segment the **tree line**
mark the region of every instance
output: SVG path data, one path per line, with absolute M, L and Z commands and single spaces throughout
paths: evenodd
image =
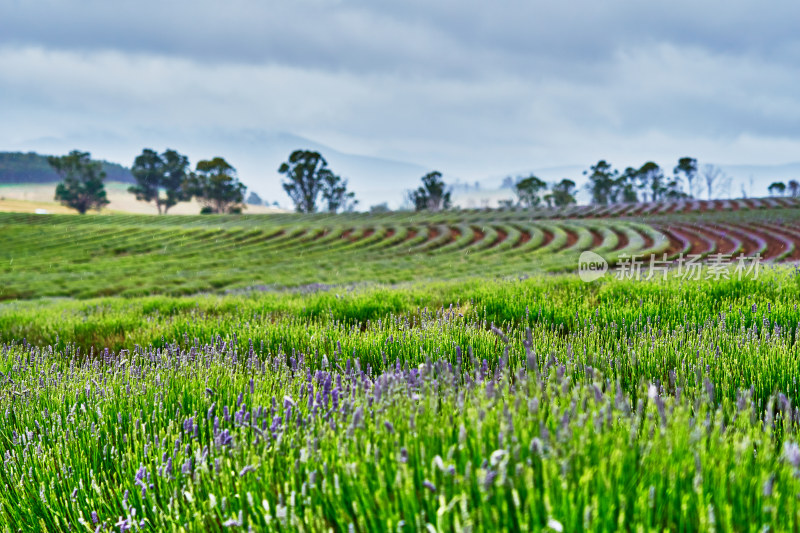
M 137 200 L 154 204 L 159 214 L 165 214 L 175 205 L 195 199 L 201 204 L 201 214 L 238 214 L 245 208 L 246 186 L 239 181 L 235 168 L 221 157 L 198 161 L 192 171 L 188 157 L 168 148 L 162 153 L 146 148 L 134 160 L 130 171 L 136 183 L 127 189 Z M 317 152 L 297 149 L 277 170 L 284 176 L 283 188 L 295 205 L 297 211 L 309 213 L 322 209 L 330 213 L 353 210 L 357 202 L 352 191 L 348 191 L 348 183 L 329 168 L 326 160 Z M 47 161 L 62 181 L 56 186 L 55 199 L 83 214 L 90 210 L 99 210 L 109 204 L 104 184 L 107 175 L 100 161 L 92 160 L 90 153 L 75 150 L 64 156 L 48 156 Z M 257 194 L 251 192 L 248 203 L 262 203 Z
M 236 177 L 235 169 L 221 157 L 199 161 L 192 172 L 187 157 L 170 149 L 160 154 L 151 149 L 145 149 L 135 159 L 131 169 L 135 183 L 128 190 L 137 200 L 154 203 L 159 213 L 164 214 L 177 203 L 197 199 L 202 205 L 201 213 L 240 213 L 246 187 Z M 47 161 L 63 180 L 56 186 L 55 199 L 83 214 L 90 210 L 99 210 L 109 204 L 104 185 L 106 174 L 99 161 L 92 160 L 90 153 L 74 150 L 65 156 L 49 156 Z
M 137 200 L 154 204 L 159 214 L 166 214 L 172 206 L 195 199 L 200 203 L 202 214 L 237 214 L 245 208 L 246 186 L 239 181 L 235 168 L 221 157 L 198 161 L 192 170 L 187 156 L 169 148 L 162 153 L 146 148 L 134 160 L 130 171 L 136 183 L 127 189 Z M 600 160 L 583 173 L 589 179 L 586 188 L 592 203 L 602 205 L 618 203 L 653 202 L 690 199 L 705 194 L 709 200 L 730 186 L 730 179 L 715 165 L 699 167 L 696 158 L 684 157 L 679 159 L 669 176 L 654 162 L 647 162 L 638 168 L 628 167 L 620 172 L 605 160 Z M 283 177 L 282 186 L 299 213 L 353 211 L 358 203 L 353 192 L 348 189 L 348 181 L 335 173 L 320 152 L 296 149 L 277 170 Z M 64 156 L 47 158 L 49 164 L 62 179 L 55 190 L 55 199 L 81 213 L 93 209 L 100 210 L 109 203 L 104 186 L 106 172 L 102 163 L 91 159 L 90 153 L 75 150 Z M 502 185 L 515 191 L 516 199 L 500 201 L 501 207 L 560 208 L 576 203 L 576 182 L 566 178 L 551 184 L 532 174 L 524 177 L 507 177 Z M 417 211 L 439 211 L 451 208 L 453 188 L 445 183 L 440 172 L 432 171 L 421 177 L 421 186 L 406 193 L 406 201 Z M 800 196 L 800 183 L 793 179 L 787 183 L 775 182 L 768 187 L 770 194 Z M 246 203 L 260 205 L 263 201 L 252 191 Z M 371 207 L 372 212 L 389 211 L 386 204 Z
M 246 186 L 239 181 L 234 167 L 221 157 L 198 161 L 192 171 L 188 157 L 168 148 L 162 153 L 146 148 L 134 160 L 130 171 L 136 183 L 127 189 L 137 200 L 154 204 L 159 214 L 165 214 L 175 205 L 195 199 L 202 204 L 201 214 L 238 214 L 245 208 Z M 308 213 L 323 211 L 330 213 L 354 210 L 358 203 L 353 192 L 348 189 L 348 181 L 332 171 L 327 161 L 319 152 L 308 150 L 295 150 L 277 170 L 283 177 L 282 187 L 293 203 L 297 212 Z M 109 204 L 104 185 L 106 174 L 100 162 L 91 159 L 90 153 L 75 150 L 64 156 L 48 156 L 48 163 L 58 174 L 62 181 L 56 186 L 55 199 L 83 214 L 90 210 L 99 210 Z M 451 192 L 442 180 L 441 173 L 431 172 L 422 178 L 422 186 L 407 195 L 417 210 L 437 210 L 450 208 Z M 246 203 L 261 204 L 262 200 L 252 191 Z
M 696 158 L 684 157 L 679 159 L 670 176 L 658 165 L 650 160 L 638 168 L 628 167 L 622 172 L 613 168 L 607 161 L 601 160 L 584 173 L 588 178 L 587 190 L 590 195 L 592 203 L 603 205 L 617 203 L 653 202 L 683 200 L 696 198 L 704 194 L 711 199 L 730 187 L 731 179 L 719 167 L 709 164 L 699 167 Z

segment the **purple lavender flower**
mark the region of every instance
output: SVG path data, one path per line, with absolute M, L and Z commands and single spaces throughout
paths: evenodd
M 708 378 L 704 378 L 704 387 L 708 395 L 709 402 L 713 404 L 715 397 L 715 390 L 714 385 Z
M 230 434 L 229 430 L 225 429 L 220 435 L 220 442 L 221 446 L 228 446 L 232 445 L 233 441 L 233 437 Z
M 796 468 L 800 468 L 800 448 L 797 443 L 786 441 L 784 443 L 784 456 L 788 462 Z
M 239 511 L 238 519 L 233 518 L 225 521 L 222 525 L 225 527 L 241 527 L 243 524 L 243 518 L 242 511 Z
M 119 517 L 121 518 L 118 521 L 115 525 L 120 528 L 120 532 L 123 533 L 131 529 L 131 523 L 128 518 Z
M 772 496 L 773 491 L 773 487 L 775 479 L 775 475 L 771 474 L 765 482 L 763 486 L 763 493 L 764 497 L 768 497 Z
M 252 465 L 246 465 L 245 467 L 241 469 L 239 473 L 239 477 L 243 477 L 248 473 L 256 470 L 256 467 Z
M 486 492 L 492 487 L 497 476 L 497 472 L 493 470 L 489 470 L 486 475 L 484 480 L 483 487 Z

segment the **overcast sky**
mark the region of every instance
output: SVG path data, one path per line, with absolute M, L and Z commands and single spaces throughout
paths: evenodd
M 248 1 L 0 0 L 0 150 L 66 151 L 75 147 L 128 166 L 143 147 L 174 148 L 196 158 L 219 155 L 230 158 L 244 180 L 268 195 L 279 191 L 276 169 L 287 147 L 274 140 L 296 135 L 340 152 L 411 163 L 469 181 L 547 167 L 589 165 L 604 157 L 620 168 L 653 159 L 670 169 L 678 157 L 689 155 L 718 164 L 777 164 L 800 161 L 800 4 L 797 0 L 743 1 L 500 1 L 496 2 L 405 0 L 400 2 L 304 0 L 281 2 Z

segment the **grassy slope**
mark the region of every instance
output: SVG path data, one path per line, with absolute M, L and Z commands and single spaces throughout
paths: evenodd
M 415 280 L 454 279 L 473 277 L 492 278 L 574 268 L 580 251 L 593 245 L 589 227 L 627 231 L 636 224 L 622 221 L 530 221 L 524 213 L 473 212 L 432 215 L 398 214 L 375 216 L 360 214 L 334 217 L 290 215 L 227 217 L 163 217 L 125 216 L 91 217 L 0 215 L 5 245 L 0 251 L 0 274 L 3 278 L 0 299 L 58 296 L 87 297 L 107 295 L 192 294 L 256 287 L 277 288 L 318 283 L 382 282 L 391 284 Z M 546 252 L 527 251 L 520 241 L 522 233 L 515 226 L 534 236 L 545 230 L 555 235 Z M 483 239 L 475 242 L 451 238 L 448 233 L 459 225 Z M 502 235 L 509 237 L 505 242 L 498 243 Z

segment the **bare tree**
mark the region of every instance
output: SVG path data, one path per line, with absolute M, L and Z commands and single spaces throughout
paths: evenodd
M 733 181 L 731 176 L 724 174 L 723 175 L 719 185 L 719 195 L 724 197 L 728 199 L 732 198 L 731 190 Z
M 701 176 L 705 182 L 706 186 L 707 194 L 709 200 L 722 193 L 724 189 L 730 187 L 730 178 L 726 176 L 720 167 L 712 164 L 705 164 L 701 171 Z
M 788 183 L 788 188 L 792 197 L 797 197 L 800 193 L 800 183 L 796 180 L 790 180 Z

